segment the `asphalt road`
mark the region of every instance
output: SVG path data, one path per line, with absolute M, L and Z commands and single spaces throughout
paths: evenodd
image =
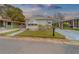
M 24 40 L 14 40 L 10 39 L 12 40 L 8 39 L 0 39 L 0 54 L 78 54 L 79 52 L 79 46 L 71 45 L 59 44 L 59 43 L 45 42 L 40 41 L 36 42 L 38 41 Z

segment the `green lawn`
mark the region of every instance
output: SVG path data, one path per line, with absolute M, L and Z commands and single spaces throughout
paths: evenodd
M 55 32 L 55 36 L 53 37 L 52 32 L 51 30 L 45 30 L 35 31 L 31 31 L 27 30 L 18 35 L 16 36 L 25 37 L 38 37 L 49 38 L 54 38 L 65 39 L 65 37 L 61 35 L 60 34 Z
M 69 30 L 74 30 L 79 31 L 79 28 L 76 28 L 64 27 L 64 29 Z
M 79 28 L 75 28 L 72 30 L 76 30 L 79 31 Z
M 72 28 L 68 26 L 69 25 L 65 23 L 64 25 L 64 29 L 69 30 L 75 30 L 79 31 L 79 28 Z

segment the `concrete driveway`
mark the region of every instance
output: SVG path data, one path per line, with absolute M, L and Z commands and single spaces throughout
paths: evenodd
M 70 45 L 55 43 L 50 42 L 38 41 L 33 41 L 29 39 L 30 40 L 19 40 L 7 39 L 9 38 L 5 39 L 0 38 L 0 54 L 7 54 L 5 53 L 12 54 L 38 54 L 36 53 L 41 54 L 39 53 L 44 54 L 73 54 L 77 53 L 75 54 L 79 53 L 79 46 L 74 45 Z
M 72 40 L 79 40 L 79 31 L 71 30 L 58 29 L 55 30 L 55 31 L 65 36 L 67 39 Z

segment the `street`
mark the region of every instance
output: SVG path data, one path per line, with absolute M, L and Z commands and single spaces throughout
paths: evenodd
M 18 40 L 8 39 L 4 39 L 0 38 L 0 54 L 78 54 L 79 52 L 79 46 L 77 45 L 78 46 L 74 45 L 69 45 L 57 43 L 48 42 L 40 41 L 24 40 Z

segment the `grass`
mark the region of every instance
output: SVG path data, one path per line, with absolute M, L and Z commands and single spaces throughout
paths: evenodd
M 73 30 L 79 31 L 79 28 L 74 28 Z
M 4 33 L 0 33 L 1 36 L 5 36 L 12 33 L 19 31 L 20 30 L 14 30 L 16 31 L 12 31 Z
M 69 30 L 74 30 L 79 31 L 79 28 L 72 28 L 68 26 L 70 24 L 64 23 L 64 29 Z
M 45 30 L 33 31 L 31 31 L 27 30 L 23 32 L 17 35 L 17 36 L 24 37 L 37 37 L 48 38 L 54 38 L 65 39 L 65 37 L 64 36 L 59 34 L 60 33 L 55 32 L 55 36 L 53 37 L 52 32 L 51 30 Z
M 64 29 L 69 30 L 74 30 L 79 31 L 79 28 L 76 28 L 64 27 Z

